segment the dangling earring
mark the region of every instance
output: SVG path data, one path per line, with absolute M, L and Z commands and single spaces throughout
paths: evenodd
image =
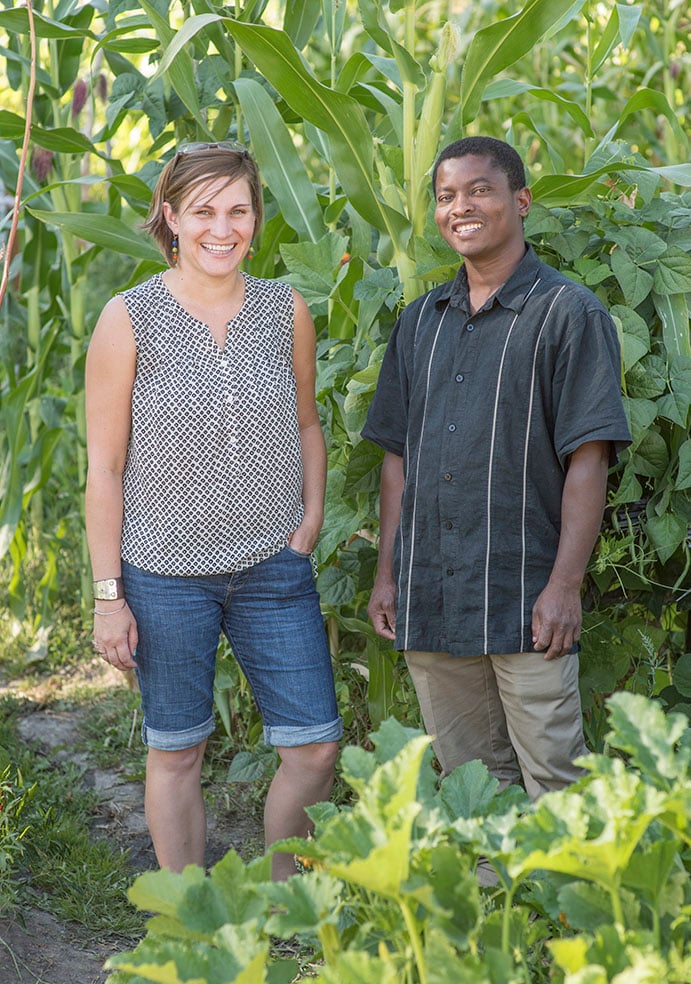
M 176 266 L 178 262 L 179 253 L 178 246 L 178 237 L 174 234 L 172 239 L 171 246 L 172 265 Z
M 252 260 L 254 257 L 254 241 L 252 238 L 249 249 L 247 253 L 247 260 Z

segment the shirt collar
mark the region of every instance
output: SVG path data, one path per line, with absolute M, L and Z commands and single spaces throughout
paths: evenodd
M 528 245 L 525 254 L 509 278 L 493 296 L 492 303 L 497 302 L 519 314 L 533 285 L 538 274 L 540 262 L 532 247 Z M 442 288 L 436 300 L 437 305 L 447 304 L 469 311 L 469 302 L 467 276 L 464 264 L 461 264 L 454 280 L 446 283 Z

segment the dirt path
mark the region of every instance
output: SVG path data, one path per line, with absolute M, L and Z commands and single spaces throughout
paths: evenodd
M 31 701 L 28 711 L 18 722 L 21 737 L 47 757 L 59 761 L 71 760 L 84 769 L 83 784 L 97 792 L 102 800 L 92 825 L 93 837 L 104 837 L 128 849 L 131 865 L 139 872 L 156 868 L 156 862 L 144 815 L 143 784 L 128 781 L 115 770 L 100 770 L 80 750 L 80 718 L 89 712 L 86 706 L 67 710 L 50 708 L 58 697 L 70 698 L 70 694 L 86 683 L 93 689 L 123 686 L 123 676 L 97 660 L 63 678 L 46 680 L 28 692 L 19 681 L 4 687 L 0 681 L 0 693 L 13 693 Z M 63 925 L 49 913 L 31 908 L 0 920 L 0 984 L 105 984 L 108 974 L 101 968 L 109 956 L 133 945 L 117 939 L 96 939 L 80 924 Z M 256 817 L 218 814 L 208 816 L 207 865 L 213 865 L 233 846 L 243 856 L 262 841 Z

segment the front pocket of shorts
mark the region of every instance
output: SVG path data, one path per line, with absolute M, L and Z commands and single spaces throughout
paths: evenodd
M 311 553 L 304 553 L 294 548 L 288 543 L 285 548 L 287 551 L 300 558 L 304 559 L 308 559 L 311 557 Z

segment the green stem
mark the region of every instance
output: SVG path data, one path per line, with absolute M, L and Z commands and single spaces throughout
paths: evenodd
M 407 904 L 403 898 L 399 897 L 397 900 L 404 919 L 413 951 L 418 972 L 420 984 L 427 984 L 426 966 L 422 946 L 422 942 L 413 916 Z
M 404 169 L 404 186 L 406 190 L 408 216 L 412 217 L 414 213 L 417 184 L 415 168 L 415 151 L 416 99 L 417 91 L 414 83 L 403 80 L 403 147 Z M 405 14 L 404 43 L 407 50 L 411 53 L 415 51 L 415 0 L 406 4 Z
M 513 902 L 513 890 L 507 890 L 502 919 L 501 950 L 508 955 L 510 952 L 510 936 L 511 914 Z
M 617 882 L 608 888 L 612 904 L 612 908 L 615 924 L 619 926 L 623 930 L 625 923 L 623 909 L 619 892 L 619 886 Z
M 586 59 L 584 85 L 585 89 L 585 115 L 588 120 L 592 120 L 592 59 L 594 42 L 592 28 L 592 21 L 589 4 L 587 4 L 585 9 L 586 25 Z M 590 155 L 590 149 L 591 139 L 587 137 L 584 138 L 585 152 L 585 159 L 583 163 L 585 165 Z
M 330 652 L 332 659 L 336 659 L 338 657 L 340 640 L 339 639 L 339 629 L 337 620 L 335 616 L 330 616 L 327 620 L 327 634 Z
M 324 959 L 326 966 L 333 965 L 337 956 L 340 951 L 339 936 L 336 927 L 331 924 L 322 924 L 318 930 L 318 935 L 322 948 Z

